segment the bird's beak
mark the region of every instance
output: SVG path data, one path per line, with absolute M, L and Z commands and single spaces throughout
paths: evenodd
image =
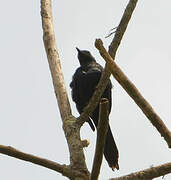
M 80 50 L 80 49 L 76 47 L 76 48 L 79 54 Z

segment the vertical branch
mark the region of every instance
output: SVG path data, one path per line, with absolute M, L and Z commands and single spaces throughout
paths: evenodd
M 69 149 L 70 155 L 70 165 L 72 169 L 75 169 L 83 173 L 88 179 L 89 175 L 89 174 L 88 170 L 86 166 L 85 159 L 83 151 L 82 143 L 80 139 L 80 127 L 74 122 L 76 122 L 76 118 L 72 116 L 69 102 L 66 90 L 64 83 L 64 79 L 62 71 L 59 57 L 56 46 L 56 42 L 53 28 L 52 15 L 52 11 L 51 0 L 41 0 L 41 14 L 42 18 L 43 36 L 44 43 L 51 73 L 54 87 L 57 100 L 63 122 L 63 127 L 64 131 L 67 141 Z
M 60 111 L 61 116 L 63 121 L 64 121 L 64 119 L 70 115 L 71 115 L 71 110 L 67 94 L 66 89 L 64 83 L 64 79 L 62 71 L 58 52 L 56 46 L 56 42 L 53 28 L 53 24 L 52 19 L 53 21 L 52 14 L 51 0 L 42 0 L 41 3 L 41 14 L 42 18 L 43 36 L 44 44 L 51 72 L 52 78 L 56 96 L 57 98 L 58 104 Z
M 92 171 L 91 176 L 91 180 L 97 180 L 100 173 L 100 169 L 102 161 L 104 149 L 105 141 L 108 128 L 108 124 L 109 118 L 108 119 L 109 114 L 108 109 L 109 103 L 107 99 L 106 98 L 102 98 L 100 103 L 99 112 L 99 119 L 97 131 L 96 147 L 94 159 Z

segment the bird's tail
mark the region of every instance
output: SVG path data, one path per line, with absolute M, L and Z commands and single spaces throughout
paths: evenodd
M 119 166 L 118 161 L 119 155 L 117 147 L 115 142 L 111 131 L 110 127 L 109 125 L 108 131 L 106 136 L 106 140 L 104 150 L 104 154 L 105 158 L 107 161 L 109 165 L 112 169 L 113 171 L 116 167 L 117 170 L 119 170 Z

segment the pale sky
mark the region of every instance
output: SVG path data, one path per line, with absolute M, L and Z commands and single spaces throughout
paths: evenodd
M 21 0 L 13 1 L 6 0 L 1 3 L 0 12 L 1 21 L 0 40 L 0 80 L 1 84 L 0 103 L 0 144 L 12 146 L 19 150 L 52 160 L 62 164 L 69 164 L 69 159 L 68 149 L 62 128 L 62 124 L 56 100 L 51 77 L 45 52 L 42 39 L 42 32 L 40 12 L 40 2 L 33 0 L 25 1 Z M 128 77 L 136 86 L 162 119 L 169 129 L 171 129 L 171 101 L 171 88 L 170 81 L 171 73 L 170 69 L 171 65 L 171 38 L 170 34 L 171 30 L 171 0 L 145 0 L 138 3 L 138 4 L 119 48 L 116 58 L 117 63 Z M 104 61 L 100 56 L 94 45 L 95 38 L 101 38 L 104 42 L 107 50 L 112 38 L 104 39 L 110 29 L 117 26 L 127 4 L 128 0 L 115 1 L 111 0 L 106 1 L 92 0 L 83 1 L 77 0 L 71 1 L 63 0 L 61 1 L 53 1 L 53 5 L 54 25 L 58 50 L 61 60 L 66 86 L 71 103 L 73 115 L 78 116 L 75 106 L 71 99 L 69 84 L 75 70 L 79 65 L 77 58 L 76 46 L 90 51 L 100 64 L 104 65 Z M 171 161 L 171 157 L 170 150 L 164 140 L 141 111 L 115 80 L 111 77 L 113 84 L 113 105 L 110 117 L 110 124 L 119 150 L 120 156 L 119 160 L 120 170 L 115 172 L 110 169 L 104 158 L 101 170 L 100 180 L 116 177 Z M 54 180 L 58 179 L 61 180 L 67 179 L 60 174 L 45 168 L 0 154 L 0 176 L 2 180 L 18 179 L 31 180 L 29 179 Z M 86 123 L 82 129 L 81 134 L 82 138 L 89 139 L 91 143 L 89 147 L 84 150 L 88 169 L 91 170 L 94 153 L 96 135 Z M 167 180 L 171 179 L 171 175 L 167 175 L 164 179 Z

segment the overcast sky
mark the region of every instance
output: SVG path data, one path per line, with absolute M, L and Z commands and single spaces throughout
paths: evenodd
M 42 33 L 40 11 L 40 2 L 33 0 L 25 1 L 21 0 L 13 1 L 6 0 L 1 2 L 0 13 L 1 24 L 0 35 L 0 80 L 1 84 L 0 99 L 0 144 L 12 146 L 22 151 L 52 160 L 62 164 L 69 164 L 69 159 L 68 149 L 62 128 L 62 124 L 55 96 L 50 73 L 42 39 Z M 171 38 L 170 34 L 171 30 L 171 0 L 145 0 L 139 1 L 117 53 L 116 62 L 149 102 L 162 119 L 169 129 L 171 129 L 171 92 L 171 88 L 170 81 L 171 73 L 170 69 L 171 65 Z M 104 39 L 110 29 L 117 26 L 127 4 L 128 0 L 115 1 L 111 0 L 106 1 L 92 0 L 83 1 L 77 0 L 63 0 L 61 1 L 53 1 L 53 5 L 54 25 L 58 50 L 60 55 L 66 86 L 71 103 L 73 115 L 78 116 L 75 106 L 71 99 L 69 84 L 75 70 L 79 65 L 77 58 L 76 46 L 90 51 L 100 64 L 104 65 L 104 61 L 100 56 L 94 45 L 95 38 L 102 38 L 107 50 L 112 38 Z M 120 170 L 115 172 L 110 169 L 104 158 L 101 170 L 100 180 L 123 175 L 171 161 L 171 154 L 166 143 L 157 131 L 133 101 L 114 79 L 111 77 L 113 85 L 113 105 L 110 117 L 110 123 L 112 131 L 119 149 L 120 156 L 119 160 Z M 67 179 L 54 171 L 0 154 L 0 176 L 2 180 L 18 179 L 31 180 L 29 179 L 54 180 L 58 179 L 62 180 Z M 81 131 L 82 138 L 89 139 L 91 143 L 89 147 L 85 149 L 86 160 L 89 170 L 91 170 L 94 152 L 96 133 L 92 132 L 86 123 Z M 163 178 L 167 180 L 171 179 L 171 174 Z

